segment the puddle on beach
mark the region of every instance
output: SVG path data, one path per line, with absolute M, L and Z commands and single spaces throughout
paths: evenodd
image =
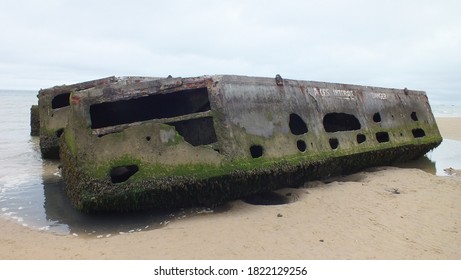
M 17 173 L 0 176 L 0 215 L 13 220 L 25 226 L 41 230 L 49 231 L 59 234 L 72 234 L 82 236 L 90 236 L 100 238 L 114 235 L 154 229 L 162 227 L 172 222 L 194 216 L 226 211 L 230 209 L 230 204 L 213 209 L 207 208 L 194 208 L 124 214 L 108 214 L 90 215 L 81 213 L 72 208 L 63 190 L 64 184 L 58 168 L 59 162 L 40 159 L 38 144 L 38 139 L 34 138 L 27 143 L 23 152 L 11 160 L 11 165 L 17 165 L 4 167 L 11 170 L 16 169 Z M 461 169 L 461 142 L 445 139 L 440 146 L 423 157 L 407 163 L 396 165 L 405 168 L 419 168 L 429 173 L 444 176 L 449 175 L 443 170 L 451 167 L 457 169 Z M 285 191 L 278 191 L 265 194 L 252 196 L 242 199 L 244 202 L 255 205 L 277 205 L 295 202 L 297 198 L 296 194 Z
M 444 139 L 441 145 L 435 149 L 427 153 L 426 155 L 415 160 L 403 163 L 397 164 L 394 166 L 405 168 L 417 168 L 422 170 L 428 173 L 439 176 L 447 176 L 451 175 L 448 170 L 452 168 L 457 169 L 461 169 L 461 141 L 457 141 L 448 139 Z

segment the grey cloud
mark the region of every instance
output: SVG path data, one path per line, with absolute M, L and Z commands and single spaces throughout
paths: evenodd
M 461 19 L 457 14 L 461 7 L 458 1 L 212 1 L 17 1 L 4 2 L 0 11 L 0 87 L 34 89 L 111 75 L 192 76 L 207 74 L 236 74 L 260 76 L 273 76 L 278 73 L 287 78 L 361 84 L 426 90 L 433 101 L 455 101 L 461 86 L 459 75 L 461 71 Z

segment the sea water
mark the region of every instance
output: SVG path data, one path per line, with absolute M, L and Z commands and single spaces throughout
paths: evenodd
M 113 234 L 120 234 L 162 227 L 172 221 L 198 215 L 228 210 L 227 206 L 213 209 L 205 208 L 195 208 L 159 211 L 150 211 L 141 213 L 93 215 L 81 213 L 73 208 L 64 192 L 64 183 L 60 174 L 59 161 L 43 160 L 40 154 L 38 137 L 30 137 L 30 109 L 31 105 L 37 104 L 37 92 L 27 91 L 0 90 L 0 218 L 10 219 L 26 227 L 63 234 L 91 235 L 97 237 L 104 237 Z M 406 167 L 416 167 L 437 175 L 447 175 L 443 170 L 449 167 L 461 170 L 461 142 L 445 139 L 441 146 L 418 160 L 408 163 Z M 461 116 L 461 108 L 453 106 L 434 106 L 434 112 L 435 116 Z
M 30 137 L 30 107 L 37 103 L 37 92 L 25 91 L 0 90 L 0 216 L 14 221 L 26 227 L 62 234 L 92 235 L 98 237 L 104 237 L 111 234 L 120 234 L 162 227 L 173 221 L 196 215 L 200 215 L 227 210 L 225 206 L 213 209 L 207 208 L 195 208 L 158 211 L 149 211 L 140 213 L 92 215 L 81 213 L 72 207 L 64 191 L 64 184 L 59 167 L 59 160 L 45 160 L 41 158 L 39 144 L 39 137 Z

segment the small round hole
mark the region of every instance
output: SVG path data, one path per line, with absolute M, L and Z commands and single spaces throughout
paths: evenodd
M 363 134 L 358 134 L 356 138 L 357 138 L 357 141 L 359 144 L 365 142 L 366 140 L 366 136 Z
M 111 180 L 112 183 L 121 183 L 126 181 L 132 176 L 136 173 L 138 172 L 139 168 L 137 165 L 127 165 L 125 166 L 120 166 L 112 168 L 109 173 Z
M 333 149 L 337 149 L 339 145 L 339 143 L 338 139 L 334 138 L 330 138 L 329 141 L 330 147 Z
M 250 148 L 250 153 L 253 159 L 254 158 L 258 158 L 262 156 L 263 154 L 263 147 L 259 145 L 252 145 Z
M 151 139 L 150 135 L 149 137 L 148 135 L 146 138 L 146 141 L 150 141 Z
M 378 112 L 374 114 L 373 117 L 373 121 L 377 123 L 381 122 L 381 117 L 379 112 Z
M 306 151 L 307 147 L 306 143 L 302 140 L 298 140 L 297 143 L 297 147 L 299 151 L 304 152 Z

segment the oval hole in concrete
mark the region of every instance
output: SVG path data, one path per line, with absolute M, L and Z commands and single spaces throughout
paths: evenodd
M 379 112 L 378 112 L 374 114 L 373 117 L 373 121 L 377 123 L 381 122 L 381 117 Z
M 52 109 L 56 109 L 69 106 L 70 104 L 70 99 L 69 101 L 70 96 L 70 92 L 68 93 L 63 93 L 56 96 L 52 99 L 51 105 Z
M 359 144 L 365 142 L 366 140 L 366 136 L 363 134 L 357 134 L 357 141 Z
M 339 142 L 337 138 L 330 138 L 329 141 L 330 147 L 333 149 L 337 149 L 339 145 Z
M 413 128 L 412 133 L 415 138 L 421 138 L 425 136 L 425 133 L 423 129 L 419 128 L 415 129 L 414 130 Z
M 137 172 L 138 172 L 139 169 L 137 165 L 129 165 L 125 166 L 121 166 L 112 168 L 110 172 L 111 182 L 114 183 L 121 183 L 126 181 Z
M 323 121 L 324 128 L 326 132 L 331 132 L 346 131 L 357 130 L 361 128 L 361 125 L 359 121 L 355 116 L 351 114 L 341 113 L 329 113 L 324 116 Z
M 304 134 L 308 132 L 308 129 L 306 124 L 298 114 L 292 113 L 289 117 L 289 125 L 291 133 L 295 135 L 299 135 Z
M 300 152 L 305 152 L 307 148 L 307 146 L 305 142 L 306 141 L 300 140 L 298 140 L 297 143 L 297 147 Z

